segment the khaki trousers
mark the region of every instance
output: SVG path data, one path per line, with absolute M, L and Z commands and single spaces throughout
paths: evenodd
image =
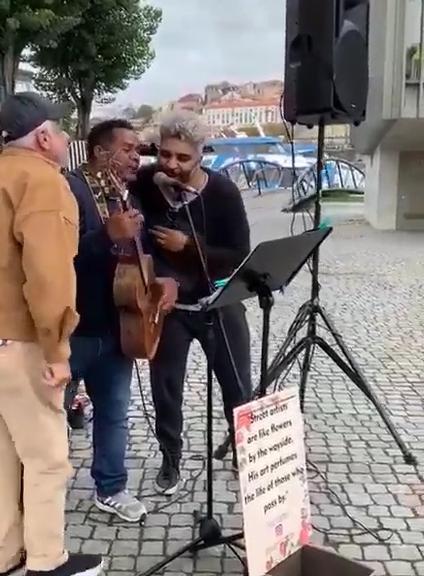
M 27 552 L 27 569 L 32 570 L 53 570 L 67 560 L 64 544 L 66 486 L 71 470 L 68 458 L 68 449 L 66 416 L 63 408 L 64 394 L 62 390 L 49 388 L 42 383 L 41 376 L 43 361 L 41 352 L 36 344 L 13 342 L 0 347 L 0 573 L 8 570 L 19 562 L 22 550 Z M 23 514 L 21 510 L 21 488 L 23 484 Z M 23 464 L 23 483 L 21 474 Z

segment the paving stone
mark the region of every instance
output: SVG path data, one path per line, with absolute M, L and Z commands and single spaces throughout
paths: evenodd
M 71 537 L 75 537 L 87 539 L 91 537 L 93 530 L 91 526 L 77 525 L 68 525 L 66 531 L 67 536 Z
M 396 501 L 394 496 L 390 494 L 375 494 L 371 497 L 375 504 L 383 506 L 394 506 L 396 505 Z
M 331 361 L 317 350 L 308 382 L 305 409 L 306 449 L 309 457 L 319 468 L 325 478 L 310 474 L 310 490 L 314 513 L 313 523 L 326 532 L 313 534 L 313 543 L 331 547 L 349 557 L 358 559 L 375 569 L 377 576 L 424 576 L 424 488 L 410 467 L 404 465 L 401 455 L 374 409 L 361 392 L 345 378 Z M 423 238 L 420 234 L 377 232 L 360 222 L 338 224 L 322 250 L 322 301 L 368 379 L 371 387 L 393 417 L 395 425 L 420 461 L 424 463 L 424 418 L 421 410 L 424 393 L 424 341 L 422 281 L 424 275 Z M 205 359 L 198 344 L 194 343 L 189 357 L 185 397 L 185 424 L 182 472 L 186 482 L 179 495 L 169 499 L 153 495 L 153 485 L 161 460 L 157 444 L 146 424 L 136 383 L 131 408 L 128 458 L 129 488 L 146 499 L 150 513 L 144 527 L 124 523 L 94 509 L 92 497 L 90 430 L 72 434 L 71 447 L 76 472 L 67 503 L 67 545 L 70 551 L 98 551 L 106 555 L 106 576 L 124 576 L 145 571 L 198 535 L 192 512 L 206 513 L 205 475 L 203 458 L 205 454 Z M 219 547 L 199 553 L 197 560 L 185 555 L 168 565 L 162 573 L 166 576 L 219 576 L 241 576 L 241 567 L 229 549 Z M 240 529 L 242 522 L 237 480 L 228 460 L 214 463 L 214 513 L 227 534 Z M 270 339 L 271 359 L 277 351 L 298 307 L 309 297 L 310 275 L 304 270 L 284 296 L 276 296 Z M 292 216 L 281 215 L 278 194 L 273 198 L 247 199 L 253 242 L 287 234 Z M 257 383 L 260 351 L 261 318 L 256 302 L 247 302 L 248 316 L 252 334 L 252 372 Z M 373 529 L 391 529 L 395 533 L 388 544 L 379 544 L 371 534 L 357 535 L 359 528 L 347 516 L 329 489 L 337 493 L 352 517 Z M 218 385 L 215 390 L 214 434 L 216 443 L 222 441 L 226 428 Z M 146 363 L 140 363 L 148 410 L 153 413 Z M 297 384 L 299 374 L 297 366 L 288 381 Z
M 402 544 L 403 545 L 390 546 L 391 554 L 392 558 L 395 558 L 399 560 L 406 560 L 411 561 L 422 560 L 423 558 L 418 546 Z
M 387 493 L 387 488 L 385 485 L 379 484 L 371 484 L 365 486 L 366 490 L 371 494 L 383 494 Z
M 71 553 L 77 553 L 81 552 L 81 549 L 83 542 L 81 539 L 77 538 L 67 538 L 66 540 L 66 544 L 67 550 Z
M 405 544 L 424 544 L 424 533 L 422 532 L 413 532 L 409 531 L 403 532 L 404 531 L 400 532 L 399 533 L 399 534 L 402 540 Z
M 136 541 L 115 541 L 112 545 L 111 552 L 112 556 L 123 556 L 127 555 L 136 556 L 138 555 L 140 548 L 140 544 Z
M 383 545 L 371 545 L 369 546 L 365 546 L 364 551 L 364 556 L 366 560 L 380 560 L 382 561 L 391 559 L 390 554 L 387 546 Z
M 424 532 L 424 518 L 416 518 L 412 519 L 407 519 L 406 522 L 409 527 L 412 531 L 420 531 Z
M 338 550 L 339 554 L 345 556 L 350 559 L 355 560 L 362 560 L 363 558 L 363 551 L 360 545 L 339 545 Z
M 401 506 L 392 506 L 390 509 L 392 515 L 396 517 L 409 518 L 414 517 L 414 513 L 412 509 L 407 507 Z
M 367 506 L 372 505 L 373 501 L 369 495 L 364 493 L 365 494 L 351 494 L 349 497 L 350 500 L 353 506 Z
M 399 531 L 406 530 L 407 528 L 407 524 L 405 520 L 399 518 L 387 517 L 381 517 L 380 520 L 381 526 L 386 529 L 394 530 L 395 531 Z
M 115 540 L 116 538 L 117 533 L 118 529 L 116 527 L 102 526 L 97 526 L 95 529 L 94 534 L 94 538 L 100 540 Z
M 176 514 L 171 517 L 171 526 L 190 527 L 193 525 L 193 516 L 189 514 Z
M 373 570 L 373 572 L 372 576 L 388 576 L 388 573 L 383 563 L 379 562 L 372 562 L 368 561 L 365 565 L 371 569 Z
M 144 572 L 152 568 L 163 560 L 163 556 L 152 557 L 146 556 L 141 556 L 143 557 L 138 557 L 136 560 L 136 569 L 137 573 L 142 572 Z
M 135 567 L 136 561 L 136 559 L 131 557 L 121 557 L 115 556 L 117 557 L 112 558 L 111 564 L 111 568 L 112 570 L 123 571 L 133 571 Z
M 118 540 L 138 540 L 138 539 L 140 535 L 140 530 L 135 528 L 126 528 L 122 527 L 118 529 Z
M 111 544 L 111 543 L 107 541 L 97 540 L 88 540 L 83 543 L 81 549 L 82 553 L 87 554 L 108 554 Z
M 386 562 L 385 565 L 388 572 L 391 576 L 415 576 L 416 572 L 413 566 L 410 562 L 394 561 Z
M 218 574 L 222 573 L 222 563 L 220 559 L 216 558 L 199 558 L 195 563 L 196 570 L 200 573 L 209 572 L 218 573 Z
M 164 542 L 160 540 L 159 541 L 149 540 L 143 540 L 141 547 L 141 554 L 148 556 L 158 556 L 164 554 Z

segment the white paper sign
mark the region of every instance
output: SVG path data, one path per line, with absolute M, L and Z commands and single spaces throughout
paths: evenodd
M 247 557 L 250 576 L 263 576 L 309 541 L 311 532 L 310 511 L 305 458 L 303 420 L 300 408 L 297 389 L 288 389 L 255 401 L 234 410 L 237 449 Z

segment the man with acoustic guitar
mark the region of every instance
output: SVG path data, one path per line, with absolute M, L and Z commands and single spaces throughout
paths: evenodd
M 118 259 L 116 247 L 142 237 L 143 217 L 135 209 L 112 211 L 101 174 L 112 169 L 115 178 L 125 184 L 135 179 L 139 168 L 138 139 L 133 127 L 124 120 L 109 120 L 94 126 L 88 138 L 88 163 L 69 174 L 68 181 L 78 203 L 80 220 L 79 252 L 75 262 L 77 277 L 77 308 L 80 315 L 80 323 L 71 341 L 71 367 L 73 380 L 83 380 L 93 405 L 93 457 L 92 474 L 96 487 L 95 504 L 99 509 L 117 515 L 127 522 L 139 522 L 147 512 L 144 504 L 126 491 L 127 471 L 124 463 L 128 436 L 127 423 L 133 365 L 133 359 L 124 355 L 121 345 L 118 310 L 115 304 L 113 287 Z M 156 286 L 161 294 L 161 310 L 170 310 L 176 301 L 178 288 L 174 279 L 156 279 Z

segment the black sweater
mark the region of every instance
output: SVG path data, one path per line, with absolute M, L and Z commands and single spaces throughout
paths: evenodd
M 189 204 L 191 215 L 207 261 L 209 274 L 212 280 L 222 279 L 230 275 L 250 251 L 250 238 L 249 225 L 241 195 L 236 185 L 225 176 L 208 170 L 209 181 L 200 196 Z M 157 275 L 173 277 L 180 282 L 179 303 L 194 303 L 207 294 L 208 290 L 195 245 L 192 241 L 181 253 L 169 253 L 153 243 L 154 239 L 150 237 L 149 245 L 155 246 L 152 251 Z M 137 181 L 130 189 L 135 202 L 142 210 L 145 220 L 147 231 L 157 225 L 180 230 L 191 236 L 188 219 L 184 208 L 177 211 L 170 210 L 168 204 L 153 181 L 156 165 L 141 168 Z

